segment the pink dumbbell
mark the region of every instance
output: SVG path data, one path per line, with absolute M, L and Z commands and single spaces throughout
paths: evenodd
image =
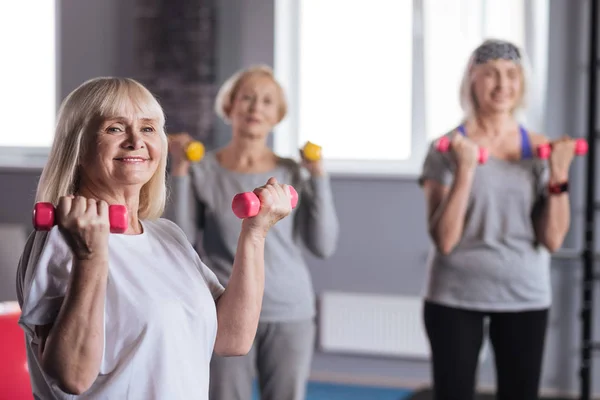
M 575 155 L 579 156 L 587 154 L 588 150 L 588 144 L 586 140 L 581 138 L 575 139 Z M 537 154 L 540 159 L 549 159 L 552 149 L 552 143 L 546 143 L 537 147 Z
M 436 145 L 436 149 L 441 152 L 444 153 L 449 151 L 451 143 L 450 139 L 446 136 L 442 136 L 437 142 Z M 488 158 L 489 153 L 486 148 L 479 147 L 478 160 L 479 164 L 485 164 Z
M 53 204 L 48 202 L 40 202 L 35 204 L 32 218 L 34 229 L 42 231 L 48 231 L 56 224 L 55 213 L 55 208 Z M 109 215 L 110 229 L 111 233 L 123 233 L 127 230 L 128 224 L 128 215 L 127 208 L 122 205 L 109 205 Z
M 242 219 L 256 216 L 260 209 L 261 204 L 257 195 L 252 192 L 247 192 L 243 193 L 239 193 L 235 195 L 232 201 L 232 210 L 237 217 Z M 289 186 L 291 197 L 291 204 L 292 208 L 295 208 L 298 202 L 298 194 L 292 186 Z

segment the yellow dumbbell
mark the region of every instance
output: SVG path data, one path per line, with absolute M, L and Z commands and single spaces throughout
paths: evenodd
M 205 153 L 205 147 L 201 142 L 197 141 L 191 141 L 186 147 L 185 151 L 187 159 L 192 162 L 198 162 L 204 157 Z
M 309 141 L 308 140 L 303 149 L 303 153 L 305 158 L 310 161 L 317 161 L 321 159 L 321 153 L 322 147 L 313 143 Z

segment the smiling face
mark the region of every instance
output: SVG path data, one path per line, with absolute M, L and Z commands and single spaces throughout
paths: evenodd
M 280 89 L 270 76 L 258 73 L 254 73 L 246 77 L 240 82 L 239 86 L 234 95 L 233 101 L 228 116 L 231 122 L 234 133 L 249 138 L 265 138 L 273 128 L 281 119 L 282 102 Z
M 149 181 L 156 171 L 162 152 L 162 141 L 158 132 L 157 121 L 141 116 L 128 116 L 125 114 L 101 121 L 94 140 L 90 140 L 82 166 L 82 175 L 99 187 L 128 186 L 132 185 L 141 187 Z
M 112 192 L 127 188 L 139 190 L 152 179 L 156 172 L 166 151 L 166 138 L 163 130 L 161 114 L 157 115 L 152 108 L 153 102 L 146 104 L 141 100 L 129 94 L 114 102 L 115 105 L 98 117 L 95 124 L 90 125 L 91 132 L 86 137 L 83 156 L 80 165 L 81 185 Z
M 523 95 L 523 73 L 521 67 L 513 61 L 501 59 L 497 59 L 473 66 L 472 77 L 472 91 L 476 105 L 478 110 L 490 113 L 496 113 L 511 112 L 518 106 L 522 99 Z

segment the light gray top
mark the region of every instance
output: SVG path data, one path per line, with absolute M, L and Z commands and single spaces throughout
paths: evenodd
M 70 285 L 73 268 L 73 253 L 57 225 L 48 232 L 36 231 L 30 235 L 20 260 L 17 275 L 17 293 L 21 312 L 19 323 L 24 330 L 28 365 L 34 398 L 48 400 L 102 399 L 159 400 L 208 400 L 210 371 L 209 367 L 217 334 L 217 316 L 215 302 L 224 290 L 213 273 L 209 270 L 198 256 L 179 227 L 171 221 L 161 219 L 140 221 L 144 232 L 138 235 L 110 234 L 108 240 L 108 275 L 104 302 L 103 325 L 97 334 L 102 335 L 103 350 L 97 376 L 89 389 L 81 396 L 70 395 L 60 389 L 57 381 L 43 371 L 40 355 L 40 343 L 34 327 L 55 323 Z
M 315 315 L 315 297 L 308 269 L 303 258 L 303 245 L 316 256 L 322 258 L 328 257 L 334 253 L 337 243 L 339 227 L 328 177 L 308 177 L 298 163 L 290 159 L 281 159 L 275 170 L 263 173 L 249 174 L 236 172 L 223 168 L 219 163 L 214 152 L 208 152 L 202 161 L 191 166 L 190 176 L 180 177 L 171 177 L 171 217 L 184 231 L 202 254 L 202 259 L 217 276 L 220 282 L 226 287 L 231 272 L 242 222 L 234 215 L 231 208 L 232 199 L 238 192 L 246 192 L 263 185 L 273 175 L 279 182 L 292 185 L 299 193 L 299 202 L 292 214 L 275 224 L 268 234 L 265 246 L 265 290 L 260 321 L 279 321 L 309 319 Z
M 493 311 L 514 311 L 538 309 L 549 307 L 551 302 L 551 291 L 549 267 L 550 257 L 546 249 L 536 241 L 533 221 L 538 216 L 546 198 L 546 188 L 548 177 L 547 163 L 535 158 L 524 159 L 516 162 L 504 161 L 490 156 L 486 164 L 477 166 L 467 207 L 462 238 L 453 251 L 445 256 L 433 248 L 428 263 L 428 279 L 425 296 L 430 301 L 454 307 Z M 419 182 L 431 179 L 448 186 L 452 184 L 456 163 L 451 153 L 439 153 L 432 142 L 425 160 Z

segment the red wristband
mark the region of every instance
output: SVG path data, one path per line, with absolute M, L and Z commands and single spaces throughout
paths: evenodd
M 555 184 L 550 184 L 548 185 L 548 189 L 550 194 L 559 194 L 563 193 L 568 192 L 569 187 L 568 186 L 568 181 L 566 181 L 561 183 Z

